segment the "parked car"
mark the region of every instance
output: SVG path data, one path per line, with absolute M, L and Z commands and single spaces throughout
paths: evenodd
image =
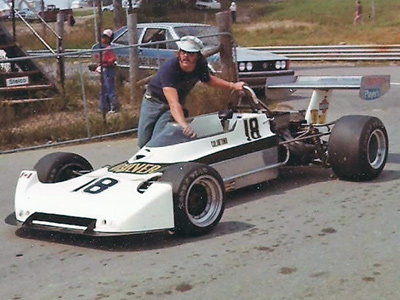
M 73 9 L 82 8 L 86 6 L 87 6 L 87 1 L 79 0 L 73 0 L 71 4 L 71 8 Z
M 9 9 L 4 9 L 0 11 L 0 20 L 5 20 L 10 18 L 11 16 L 11 10 Z
M 210 9 L 217 10 L 221 9 L 221 3 L 215 0 L 197 0 L 195 3 L 195 7 L 198 9 Z
M 111 5 L 103 6 L 102 11 L 110 11 L 110 12 L 114 11 L 114 6 L 113 4 L 109 4 Z M 141 1 L 139 0 L 135 1 L 133 0 L 132 3 L 132 8 L 135 9 L 140 7 L 141 3 Z M 122 1 L 122 6 L 124 9 L 128 9 L 129 5 L 129 2 L 127 1 Z
M 105 11 L 110 11 L 110 12 L 114 11 L 114 5 L 112 4 L 104 6 L 102 8 L 103 13 Z
M 39 21 L 39 15 L 44 21 L 49 22 L 56 22 L 57 20 L 57 15 L 61 12 L 63 12 L 64 17 L 64 21 L 67 21 L 69 16 L 73 15 L 72 9 L 62 9 L 58 8 L 54 5 L 47 5 L 42 13 L 39 9 L 35 9 L 29 10 L 29 9 L 24 12 L 23 18 L 28 21 L 31 22 Z
M 205 46 L 204 52 L 215 47 L 219 44 L 217 33 L 218 29 L 210 25 L 190 23 L 142 23 L 137 26 L 138 30 L 139 54 L 139 64 L 141 70 L 157 70 L 164 61 L 173 56 L 178 49 L 179 40 L 182 36 L 191 35 L 199 37 L 203 42 Z M 236 47 L 234 55 L 236 59 L 239 80 L 244 80 L 252 89 L 264 89 L 267 78 L 273 78 L 273 82 L 280 82 L 280 78 L 293 77 L 294 71 L 289 68 L 290 63 L 287 57 L 266 51 L 253 50 L 242 47 Z M 115 32 L 115 37 L 112 43 L 118 58 L 117 64 L 121 69 L 121 73 L 124 78 L 129 78 L 128 74 L 129 68 L 129 48 L 119 48 L 129 44 L 127 27 L 125 26 Z M 208 57 L 210 69 L 217 73 L 221 70 L 219 53 Z M 92 49 L 97 47 L 95 44 Z
M 32 22 L 37 20 L 39 19 L 36 13 L 30 10 L 26 12 L 25 17 L 24 15 L 25 20 Z
M 26 18 L 27 14 L 31 13 L 33 12 L 29 10 L 31 9 L 25 8 L 21 8 L 23 9 L 18 10 L 19 15 L 23 18 Z

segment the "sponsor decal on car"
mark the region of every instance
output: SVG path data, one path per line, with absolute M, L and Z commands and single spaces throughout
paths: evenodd
M 109 170 L 110 172 L 119 173 L 143 174 L 149 174 L 154 173 L 158 171 L 162 168 L 162 165 L 157 164 L 145 163 L 133 163 L 126 162 L 110 167 Z
M 379 98 L 382 96 L 389 90 L 390 86 L 390 76 L 388 75 L 371 75 L 369 76 L 363 76 L 361 82 L 359 94 L 360 98 L 364 100 L 374 100 Z
M 211 142 L 211 146 L 214 147 L 222 146 L 223 145 L 228 144 L 228 139 L 226 138 L 222 138 L 212 141 Z
M 23 178 L 28 179 L 32 176 L 33 172 L 29 171 L 23 171 L 22 173 L 21 171 L 19 178 Z

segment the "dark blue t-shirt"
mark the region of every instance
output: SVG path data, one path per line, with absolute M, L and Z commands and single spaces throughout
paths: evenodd
M 150 81 L 147 88 L 154 95 L 158 96 L 162 99 L 164 99 L 162 88 L 167 87 L 171 87 L 176 89 L 178 93 L 179 98 L 179 102 L 183 105 L 187 95 L 194 86 L 198 81 L 205 82 L 210 82 L 210 74 L 208 68 L 207 60 L 203 59 L 199 60 L 193 72 L 187 73 L 182 70 L 179 65 L 179 57 L 175 57 L 168 60 L 161 66 L 159 70 L 156 74 Z

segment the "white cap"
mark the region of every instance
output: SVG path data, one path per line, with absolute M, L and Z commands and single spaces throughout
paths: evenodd
M 179 49 L 188 52 L 200 52 L 204 46 L 202 41 L 198 38 L 194 36 L 185 36 L 181 38 L 179 44 Z
M 113 33 L 114 32 L 110 29 L 105 29 L 102 34 L 104 36 L 108 36 L 110 39 L 111 37 Z

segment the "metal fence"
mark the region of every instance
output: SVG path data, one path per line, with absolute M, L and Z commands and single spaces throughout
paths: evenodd
M 92 50 L 83 50 L 60 54 L 41 53 L 37 55 L 8 59 L 0 59 L 0 66 L 5 72 L 12 62 L 29 59 L 36 61 L 47 74 L 53 78 L 58 78 L 57 69 L 58 59 L 61 54 L 65 60 L 65 93 L 56 95 L 49 101 L 9 101 L 5 99 L 0 99 L 0 154 L 53 146 L 67 143 L 80 142 L 123 134 L 132 134 L 136 132 L 137 113 L 139 109 L 130 101 L 129 92 L 129 87 L 124 83 L 117 84 L 117 96 L 122 108 L 120 113 L 114 114 L 107 114 L 105 119 L 98 109 L 98 99 L 101 83 L 99 73 L 90 71 L 88 67 L 91 63 Z
M 293 61 L 305 62 L 326 61 L 384 61 L 400 61 L 400 45 L 337 45 L 335 46 L 291 46 L 257 47 L 250 47 L 250 49 L 259 50 L 265 50 L 284 55 L 288 57 Z
M 393 44 L 395 45 L 351 45 L 317 46 L 271 46 L 249 47 L 249 49 L 258 50 L 264 50 L 287 56 L 293 61 L 322 61 L 400 61 L 400 45 Z M 29 51 L 30 54 L 35 55 L 46 55 L 50 53 L 46 50 L 36 50 L 34 51 Z M 70 53 L 71 55 L 75 55 L 81 51 L 89 51 L 91 50 L 73 49 L 67 49 L 65 53 Z M 90 56 L 89 52 L 87 52 L 86 57 Z
M 107 114 L 103 119 L 103 114 L 99 112 L 98 105 L 99 92 L 101 88 L 100 74 L 89 70 L 89 66 L 92 62 L 91 58 L 95 52 L 104 51 L 100 49 L 92 50 L 84 49 L 76 50 L 69 49 L 63 53 L 51 54 L 47 51 L 29 51 L 30 56 L 14 58 L 0 58 L 0 67 L 7 69 L 11 63 L 27 59 L 34 60 L 53 78 L 57 78 L 57 64 L 60 56 L 64 58 L 65 64 L 65 94 L 57 96 L 50 101 L 39 101 L 35 103 L 31 101 L 9 101 L 5 99 L 0 99 L 0 155 L 10 153 L 79 142 L 84 142 L 119 135 L 134 135 L 137 131 L 137 124 L 140 99 L 131 100 L 129 84 L 120 80 L 117 70 L 116 81 L 116 91 L 121 108 L 119 113 Z M 193 114 L 204 113 L 201 109 L 205 110 L 215 104 L 211 97 L 207 96 L 207 91 L 201 87 L 194 87 L 201 92 L 199 97 L 204 97 L 206 102 L 200 110 L 192 107 Z M 148 70 L 143 70 L 142 78 L 148 74 Z M 118 48 L 130 48 L 138 45 L 131 45 Z M 200 103 L 199 99 L 194 99 L 194 105 Z M 146 43 L 153 44 L 158 42 Z

